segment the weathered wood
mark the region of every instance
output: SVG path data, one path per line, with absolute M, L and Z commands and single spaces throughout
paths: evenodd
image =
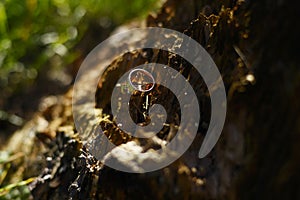
M 206 87 L 196 74 L 194 69 L 182 59 L 166 52 L 146 50 L 128 53 L 111 63 L 99 85 L 97 92 L 97 105 L 100 113 L 110 114 L 110 96 L 114 84 L 123 73 L 134 66 L 151 61 L 167 64 L 180 71 L 189 79 L 201 101 L 201 121 L 199 131 L 194 143 L 184 155 L 173 164 L 161 170 L 145 174 L 130 174 L 116 171 L 104 166 L 91 156 L 78 137 L 72 120 L 71 99 L 72 89 L 63 97 L 53 97 L 45 101 L 44 110 L 14 136 L 7 146 L 13 152 L 23 151 L 28 168 L 42 162 L 45 168 L 30 172 L 26 176 L 40 175 L 30 186 L 34 197 L 38 199 L 205 199 L 292 199 L 300 196 L 298 183 L 300 163 L 298 158 L 299 136 L 299 94 L 295 92 L 300 88 L 300 74 L 296 63 L 297 53 L 295 46 L 299 30 L 293 26 L 298 22 L 294 16 L 297 12 L 295 8 L 283 2 L 274 2 L 230 1 L 207 3 L 188 0 L 184 3 L 173 0 L 168 0 L 156 17 L 148 16 L 147 25 L 171 28 L 185 33 L 203 45 L 215 61 L 223 77 L 228 96 L 228 105 L 227 120 L 221 137 L 216 147 L 206 158 L 199 160 L 197 154 L 209 122 L 210 112 L 210 102 Z M 158 146 L 156 142 L 138 140 L 127 136 L 118 128 L 110 117 L 101 122 L 106 135 L 115 143 L 127 148 L 143 147 L 146 155 Z M 30 151 L 34 146 L 33 140 L 35 133 L 45 146 L 39 145 L 38 149 L 43 149 L 46 157 L 34 160 L 35 151 Z M 160 140 L 168 141 L 172 132 L 176 132 L 175 116 L 169 127 L 164 129 L 157 135 Z M 131 167 L 139 164 L 128 158 L 123 164 Z M 176 110 L 169 108 L 168 112 L 176 114 Z M 158 89 L 158 93 L 168 93 L 163 89 Z M 23 138 L 28 138 L 29 143 L 23 142 Z M 82 88 L 87 90 L 83 79 Z

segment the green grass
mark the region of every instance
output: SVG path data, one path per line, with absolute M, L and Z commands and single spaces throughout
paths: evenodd
M 1 108 L 1 104 L 15 94 L 32 85 L 36 79 L 41 70 L 47 68 L 51 60 L 55 60 L 59 64 L 58 68 L 61 69 L 76 58 L 77 54 L 74 54 L 73 48 L 85 34 L 88 28 L 97 22 L 104 28 L 114 27 L 135 18 L 142 18 L 151 10 L 157 8 L 158 0 L 86 0 L 82 1 L 76 0 L 0 0 L 0 102 L 0 120 L 5 121 L 18 126 L 22 124 L 22 119 L 12 113 L 6 113 L 5 108 Z M 7 178 L 9 168 L 9 164 L 3 164 L 0 156 L 0 200 L 5 199 L 28 199 L 30 194 L 27 184 L 34 179 L 23 180 L 22 176 L 13 183 L 2 185 L 2 181 Z
M 158 0 L 87 0 L 83 1 L 75 0 L 0 0 L 0 82 L 1 98 L 6 98 L 18 91 L 31 84 L 35 79 L 45 63 L 55 56 L 61 60 L 62 65 L 75 59 L 76 55 L 72 54 L 72 49 L 78 42 L 92 22 L 98 22 L 104 26 L 121 24 L 133 18 L 142 17 L 149 11 L 156 7 Z

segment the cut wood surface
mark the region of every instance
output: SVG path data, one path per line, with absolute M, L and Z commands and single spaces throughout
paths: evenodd
M 173 106 L 166 106 L 167 113 L 170 114 L 169 123 L 151 141 L 134 138 L 124 133 L 116 124 L 111 116 L 110 100 L 113 87 L 121 75 L 132 68 L 145 63 L 154 62 L 165 64 L 179 71 L 189 80 L 200 101 L 201 118 L 199 130 L 195 140 L 186 153 L 169 166 L 154 172 L 143 174 L 133 174 L 117 171 L 105 166 L 99 161 L 95 159 L 83 144 L 75 127 L 72 114 L 72 87 L 65 95 L 45 97 L 40 105 L 40 111 L 20 130 L 14 134 L 3 149 L 14 154 L 22 152 L 22 156 L 14 161 L 16 175 L 20 173 L 23 179 L 36 177 L 30 185 L 32 196 L 36 199 L 296 199 L 300 198 L 300 189 L 298 184 L 300 164 L 299 158 L 300 134 L 299 102 L 300 76 L 297 60 L 296 42 L 300 31 L 294 26 L 297 22 L 296 9 L 287 3 L 268 0 L 263 2 L 243 1 L 198 1 L 188 0 L 184 1 L 168 0 L 157 14 L 147 16 L 146 26 L 170 28 L 186 34 L 201 44 L 209 53 L 218 67 L 226 87 L 228 108 L 226 121 L 221 137 L 212 152 L 202 160 L 197 157 L 210 120 L 210 101 L 207 88 L 201 77 L 197 76 L 196 70 L 182 58 L 165 51 L 147 49 L 129 52 L 112 61 L 104 60 L 86 74 L 86 79 L 97 74 L 97 67 L 108 67 L 99 83 L 96 94 L 96 108 L 98 112 L 99 122 L 107 137 L 120 148 L 129 149 L 135 155 L 143 153 L 145 159 L 137 161 L 133 156 L 121 158 L 112 151 L 108 157 L 129 168 L 138 168 L 142 162 L 152 162 L 156 155 L 154 149 L 159 148 L 165 142 L 169 142 L 176 133 L 178 125 L 178 109 L 174 109 L 176 98 L 163 98 L 170 94 L 165 88 L 157 88 L 150 94 L 154 97 L 161 97 L 160 103 Z M 78 81 L 82 87 L 82 96 L 86 96 L 92 91 L 84 78 Z M 141 106 L 142 93 L 136 93 L 131 100 Z M 142 120 L 140 111 L 133 111 L 135 120 Z M 132 28 L 124 25 L 118 31 Z M 82 117 L 87 120 L 91 117 L 85 113 Z M 85 126 L 87 133 L 94 127 Z M 86 104 L 76 108 L 83 110 Z

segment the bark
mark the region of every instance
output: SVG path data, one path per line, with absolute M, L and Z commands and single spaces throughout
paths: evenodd
M 227 118 L 221 137 L 212 152 L 203 159 L 198 159 L 197 155 L 210 119 L 210 102 L 206 86 L 196 73 L 192 66 L 176 55 L 172 56 L 167 51 L 143 50 L 128 53 L 112 62 L 99 84 L 96 96 L 98 109 L 103 113 L 110 114 L 110 97 L 114 84 L 123 73 L 131 68 L 149 61 L 167 64 L 188 77 L 201 102 L 200 108 L 202 116 L 197 136 L 193 144 L 183 156 L 171 165 L 158 171 L 144 174 L 131 174 L 117 171 L 104 166 L 92 156 L 82 144 L 74 126 L 71 107 L 72 97 L 72 89 L 64 96 L 46 98 L 41 105 L 41 112 L 21 130 L 14 135 L 7 146 L 8 150 L 15 152 L 21 151 L 26 155 L 20 168 L 25 169 L 24 177 L 39 176 L 30 186 L 34 198 L 39 199 L 244 199 L 299 199 L 300 195 L 298 182 L 300 163 L 299 159 L 300 133 L 299 102 L 300 74 L 297 65 L 297 39 L 300 31 L 296 28 L 298 10 L 288 2 L 267 0 L 258 2 L 250 1 L 199 1 L 188 0 L 184 1 L 168 0 L 163 6 L 158 14 L 147 18 L 147 26 L 155 26 L 168 28 L 180 31 L 196 40 L 208 51 L 219 68 L 226 87 L 228 102 Z M 146 153 L 158 147 L 153 141 L 142 141 L 128 136 L 120 130 L 110 117 L 100 123 L 106 134 L 115 144 L 143 146 Z M 169 128 L 165 128 L 157 135 L 160 140 L 169 141 L 176 128 L 176 117 L 177 110 L 172 107 L 167 108 L 171 115 Z M 151 95 L 168 94 L 167 89 L 159 88 Z M 136 94 L 131 101 L 140 105 L 141 94 Z M 130 166 L 137 165 L 136 161 L 128 159 L 124 165 Z M 143 121 L 141 113 L 136 112 L 134 116 L 137 121 Z M 166 101 L 176 103 L 175 97 Z M 83 80 L 81 87 L 85 88 Z

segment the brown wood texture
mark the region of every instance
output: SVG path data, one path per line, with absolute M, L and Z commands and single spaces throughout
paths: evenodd
M 164 51 L 146 50 L 130 52 L 113 61 L 108 68 L 99 84 L 96 95 L 97 107 L 102 114 L 101 126 L 114 144 L 132 144 L 143 147 L 146 153 L 160 146 L 154 141 L 146 141 L 133 138 L 123 133 L 110 118 L 103 119 L 104 114 L 110 114 L 110 98 L 113 86 L 121 75 L 132 67 L 149 62 L 156 62 L 167 64 L 188 77 L 201 102 L 201 118 L 200 127 L 196 138 L 189 150 L 178 160 L 166 168 L 146 174 L 129 174 L 108 168 L 95 159 L 82 144 L 77 134 L 72 117 L 72 89 L 63 96 L 46 98 L 41 104 L 42 109 L 37 115 L 10 139 L 7 149 L 14 152 L 24 152 L 25 156 L 22 163 L 25 177 L 39 176 L 30 186 L 34 199 L 300 199 L 299 174 L 300 164 L 299 156 L 300 138 L 300 109 L 299 104 L 300 74 L 297 60 L 299 48 L 296 44 L 300 34 L 296 26 L 298 13 L 296 7 L 285 1 L 249 1 L 245 0 L 205 1 L 188 0 L 184 1 L 168 0 L 156 15 L 148 15 L 147 26 L 170 28 L 184 33 L 199 42 L 210 54 L 221 72 L 226 88 L 228 103 L 227 119 L 221 137 L 212 152 L 202 160 L 197 157 L 200 145 L 204 137 L 210 117 L 210 101 L 206 86 L 201 78 L 195 75 L 195 69 L 181 58 Z M 172 107 L 167 107 L 167 111 L 171 114 L 169 127 L 164 128 L 158 135 L 159 140 L 169 141 L 176 130 L 177 110 Z M 168 90 L 157 88 L 153 96 L 168 95 Z M 131 100 L 141 106 L 141 94 L 137 94 Z M 136 164 L 134 160 L 128 159 L 124 165 L 130 166 Z M 135 112 L 136 120 L 140 120 L 140 112 Z M 168 102 L 176 103 L 176 99 L 168 99 Z M 82 88 L 86 87 L 83 79 Z M 163 97 L 161 103 L 166 103 Z

